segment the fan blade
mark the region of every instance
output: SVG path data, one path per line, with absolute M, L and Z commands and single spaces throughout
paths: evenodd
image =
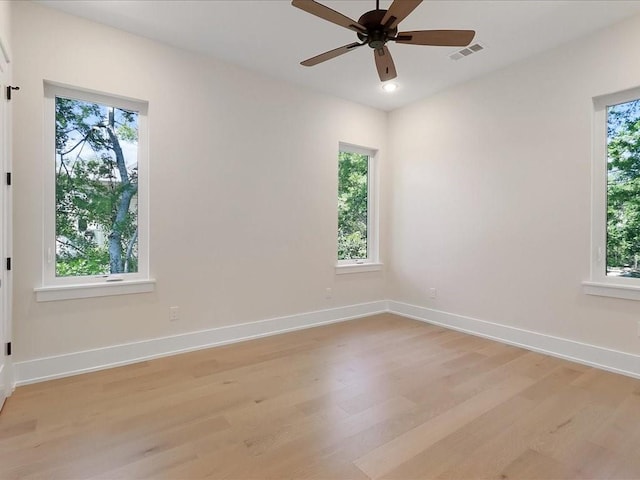
M 387 29 L 393 29 L 415 9 L 423 0 L 395 0 L 386 13 L 381 22 Z
M 356 42 L 356 43 L 349 44 L 326 52 L 308 59 L 300 63 L 305 66 L 313 66 L 336 57 L 346 53 L 362 45 L 362 44 Z
M 387 81 L 397 77 L 397 74 L 393 60 L 391 56 L 390 52 L 386 46 L 381 49 L 374 50 L 374 54 L 376 66 L 378 71 L 379 77 L 382 82 Z
M 417 45 L 444 46 L 456 46 L 461 47 L 469 45 L 475 36 L 475 31 L 471 30 L 426 30 L 422 31 L 399 32 L 394 40 L 398 43 L 412 44 Z
M 330 22 L 346 28 L 363 34 L 367 32 L 366 28 L 355 21 L 336 11 L 313 0 L 292 0 L 292 5 L 308 13 L 312 14 Z

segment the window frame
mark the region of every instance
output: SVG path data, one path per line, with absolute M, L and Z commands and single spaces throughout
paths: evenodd
M 44 86 L 44 109 L 43 226 L 42 286 L 35 289 L 37 301 L 43 301 L 137 293 L 152 291 L 154 282 L 149 275 L 149 176 L 148 153 L 148 102 L 45 81 Z M 129 273 L 87 276 L 56 277 L 56 226 L 55 197 L 56 187 L 55 164 L 55 97 L 62 97 L 77 100 L 97 103 L 138 112 L 138 124 L 137 167 L 138 173 L 137 210 L 138 232 L 138 272 Z
M 339 173 L 339 155 L 341 152 L 361 154 L 368 156 L 367 179 L 367 258 L 363 259 L 345 259 L 341 260 L 337 259 L 337 247 L 335 256 L 336 260 L 336 274 L 353 273 L 381 270 L 382 266 L 379 259 L 379 250 L 378 191 L 378 161 L 377 159 L 379 151 L 377 149 L 365 147 L 348 143 L 340 142 L 337 156 L 338 160 L 338 175 Z M 336 223 L 336 240 L 337 238 L 338 225 Z
M 640 300 L 640 279 L 634 278 L 607 276 L 607 216 L 608 198 L 607 194 L 608 176 L 607 129 L 608 107 L 640 99 L 640 86 L 611 94 L 602 95 L 593 98 L 592 164 L 592 177 L 591 194 L 592 198 L 591 223 L 590 280 L 582 282 L 584 294 L 636 300 Z

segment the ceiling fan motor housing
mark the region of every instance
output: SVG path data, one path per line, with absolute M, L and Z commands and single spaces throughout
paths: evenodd
M 390 37 L 394 37 L 397 33 L 397 27 L 391 29 L 385 30 L 384 25 L 382 25 L 382 21 L 387 11 L 379 9 L 370 11 L 362 15 L 358 21 L 358 23 L 367 29 L 367 34 L 357 33 L 358 38 L 362 41 L 365 41 L 373 49 L 381 49 L 387 42 Z

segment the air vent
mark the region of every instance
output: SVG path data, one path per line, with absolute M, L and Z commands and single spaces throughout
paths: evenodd
M 463 58 L 486 49 L 486 46 L 478 42 L 475 43 L 453 53 L 449 55 L 449 58 L 453 60 L 459 60 Z

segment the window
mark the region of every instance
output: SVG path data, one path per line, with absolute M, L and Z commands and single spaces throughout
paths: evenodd
M 640 300 L 640 88 L 595 99 L 594 130 L 592 242 L 591 282 L 585 282 L 587 293 Z
M 43 288 L 37 290 L 39 300 L 60 299 L 60 291 L 67 292 L 63 298 L 110 295 L 117 293 L 136 293 L 149 290 L 149 286 L 139 280 L 148 280 L 147 190 L 148 176 L 146 165 L 146 103 L 45 84 L 45 96 L 47 144 L 51 149 L 46 156 L 44 269 Z M 91 292 L 69 293 L 72 285 L 78 287 L 92 287 Z
M 378 260 L 376 202 L 375 152 L 364 148 L 341 144 L 338 159 L 338 258 L 337 273 L 349 273 L 357 271 L 381 269 Z

